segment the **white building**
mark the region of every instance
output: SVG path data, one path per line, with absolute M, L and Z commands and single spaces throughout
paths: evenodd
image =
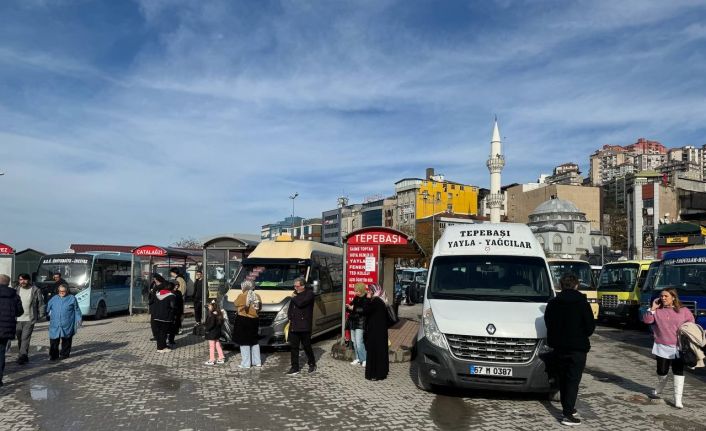
M 528 224 L 545 251 L 546 257 L 568 257 L 578 259 L 587 259 L 589 255 L 598 255 L 602 252 L 599 246 L 603 245 L 606 249 L 610 247 L 610 237 L 602 235 L 600 231 L 592 231 L 590 221 L 586 219 L 586 214 L 582 212 L 571 201 L 560 199 L 551 199 L 539 205 L 530 215 Z

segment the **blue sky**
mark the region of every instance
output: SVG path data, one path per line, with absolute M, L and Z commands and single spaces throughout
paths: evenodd
M 452 180 L 488 188 L 487 157 L 494 114 L 499 118 L 507 161 L 502 183 L 533 181 L 559 163 L 577 161 L 587 174 L 589 153 L 605 144 L 630 144 L 640 137 L 658 140 L 669 147 L 706 144 L 706 4 L 701 1 L 385 1 L 133 1 L 21 0 L 0 2 L 0 170 L 7 174 L 0 178 L 0 242 L 52 252 L 63 250 L 72 242 L 168 244 L 185 236 L 201 237 L 224 232 L 258 232 L 261 224 L 282 219 L 292 211 L 288 196 L 297 191 L 296 214 L 312 218 L 333 207 L 342 192 L 357 202 L 370 195 L 393 194 L 396 179 L 423 176 L 425 167 L 432 167 Z

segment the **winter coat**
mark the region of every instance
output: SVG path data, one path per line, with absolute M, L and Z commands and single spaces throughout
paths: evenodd
M 151 307 L 152 315 L 152 320 L 169 323 L 174 323 L 176 314 L 176 295 L 171 291 L 167 289 L 164 289 L 157 292 L 154 296 L 154 302 Z
M 177 290 L 172 291 L 172 292 L 175 296 L 175 318 L 183 316 L 184 312 L 184 298 L 181 292 Z
M 294 294 L 291 298 L 288 311 L 289 325 L 289 331 L 296 332 L 312 332 L 313 311 L 315 296 L 314 292 L 310 289 L 306 289 L 299 294 Z
M 20 298 L 15 289 L 11 288 L 6 285 L 0 285 L 0 339 L 13 339 L 16 335 L 15 328 L 16 330 L 17 317 L 21 316 L 24 312 Z
M 237 312 L 234 325 L 233 341 L 242 346 L 252 346 L 258 344 L 259 338 L 259 326 L 258 309 L 254 306 L 246 306 L 247 300 L 247 293 L 243 291 L 236 299 L 234 303 L 236 307 Z M 258 304 L 262 304 L 259 295 L 256 295 Z
M 360 329 L 365 329 L 366 317 L 363 311 L 366 304 L 370 301 L 367 297 L 363 296 L 355 296 L 349 304 L 353 306 L 353 310 L 350 310 L 348 319 L 349 323 L 349 329 L 353 330 Z
M 205 323 L 205 340 L 219 340 L 222 330 L 223 320 L 222 316 L 219 316 L 217 311 L 213 311 L 208 313 Z
M 706 356 L 702 350 L 706 344 L 706 335 L 703 328 L 692 322 L 687 322 L 680 326 L 679 331 L 678 329 L 680 343 L 683 349 L 688 348 L 693 352 L 696 359 L 696 363 L 693 368 L 697 368 L 704 367 L 704 360 Z
M 29 313 L 29 320 L 30 324 L 35 324 L 39 319 L 43 319 L 45 316 L 45 307 L 44 298 L 40 288 L 33 285 L 28 288 L 31 289 L 31 296 L 30 309 L 24 311 Z M 19 289 L 24 289 L 19 286 L 16 289 L 19 296 Z
M 49 339 L 66 338 L 70 338 L 76 333 L 82 318 L 82 315 L 77 301 L 74 295 L 68 294 L 63 297 L 57 294 L 50 299 L 47 305 L 47 313 L 50 317 L 49 328 Z
M 175 289 L 181 292 L 182 296 L 185 297 L 187 292 L 187 284 L 184 278 L 180 275 L 178 276 L 177 276 L 175 280 L 174 280 L 177 285 Z
M 595 322 L 591 308 L 584 294 L 575 289 L 563 290 L 548 302 L 544 316 L 547 332 L 547 344 L 555 350 L 564 351 L 577 351 L 588 352 L 590 348 L 589 336 L 595 331 Z

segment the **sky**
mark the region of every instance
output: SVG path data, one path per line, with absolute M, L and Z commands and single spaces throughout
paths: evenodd
M 375 195 L 394 195 L 394 182 L 407 177 L 422 177 L 427 166 L 457 182 L 490 187 L 486 163 L 494 116 L 498 117 L 506 161 L 502 183 L 532 182 L 562 162 L 578 162 L 587 176 L 589 155 L 603 145 L 629 145 L 642 136 L 670 147 L 706 144 L 706 4 L 702 1 L 625 0 L 621 1 L 476 1 L 366 0 L 354 1 L 11 0 L 0 2 L 0 173 L 0 241 L 19 249 L 30 247 L 46 252 L 62 252 L 72 243 L 168 245 L 184 237 L 202 238 L 226 232 L 259 233 L 261 226 L 291 215 L 293 193 L 296 216 L 320 217 L 322 211 L 335 208 L 337 196 L 347 195 L 353 203 Z

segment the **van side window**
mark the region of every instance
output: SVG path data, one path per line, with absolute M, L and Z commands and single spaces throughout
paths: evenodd
M 94 264 L 93 269 L 91 283 L 91 289 L 103 289 L 104 285 L 104 275 L 105 267 L 103 262 L 98 261 Z
M 326 257 L 322 255 L 318 254 L 313 254 L 312 259 L 318 271 L 318 278 L 320 285 L 320 291 L 323 293 L 330 293 L 332 290 L 332 284 Z
M 332 292 L 341 292 L 343 288 L 343 262 L 341 256 L 331 256 L 326 260 L 328 260 L 331 280 L 332 282 Z

